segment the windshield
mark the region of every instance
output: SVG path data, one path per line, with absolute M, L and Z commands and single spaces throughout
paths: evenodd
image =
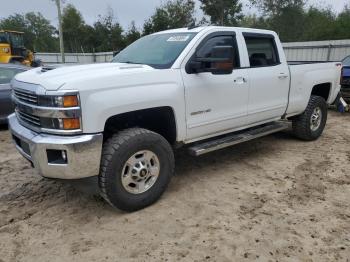
M 124 63 L 141 64 L 145 64 L 153 67 L 159 69 L 165 69 L 170 68 L 175 61 L 184 49 L 193 38 L 195 35 L 195 33 L 165 33 L 163 34 L 158 34 L 146 36 L 141 38 L 132 44 L 127 47 L 118 54 L 113 58 L 112 62 Z
M 12 44 L 14 48 L 19 48 L 24 47 L 23 38 L 22 34 L 12 33 L 10 34 L 11 40 L 11 44 Z

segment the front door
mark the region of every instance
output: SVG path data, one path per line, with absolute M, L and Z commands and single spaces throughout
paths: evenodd
M 235 55 L 233 63 L 234 69 L 232 73 L 228 74 L 215 74 L 207 72 L 190 74 L 183 68 L 182 72 L 185 88 L 187 128 L 187 140 L 193 140 L 222 132 L 226 132 L 244 126 L 246 123 L 248 99 L 248 69 L 240 69 L 239 51 L 237 47 L 235 33 L 233 32 L 223 32 L 221 33 L 216 33 L 205 38 L 202 43 L 198 46 L 196 54 L 202 57 L 211 57 L 211 50 L 216 46 L 232 46 L 235 51 Z

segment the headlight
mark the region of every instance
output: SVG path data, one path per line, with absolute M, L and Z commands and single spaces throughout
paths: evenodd
M 48 107 L 58 107 L 62 108 L 77 107 L 79 106 L 79 99 L 78 95 L 67 95 L 63 96 L 40 96 L 39 99 L 38 104 L 39 106 Z
M 69 131 L 70 130 L 77 130 L 81 129 L 80 118 L 42 118 L 40 119 L 41 125 L 41 127 L 46 129 L 61 130 Z
M 82 132 L 82 121 L 81 108 L 79 94 L 77 91 L 70 91 L 60 94 L 56 94 L 53 92 L 45 95 L 26 92 L 18 89 L 13 89 L 13 100 L 16 105 L 16 113 L 21 123 L 34 130 L 34 131 L 58 134 L 76 134 Z

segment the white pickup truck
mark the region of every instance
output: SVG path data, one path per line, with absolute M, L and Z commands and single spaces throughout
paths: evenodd
M 228 27 L 210 27 L 187 28 L 165 31 L 143 37 L 117 54 L 111 63 L 72 66 L 56 68 L 48 67 L 37 68 L 17 75 L 12 82 L 13 100 L 16 106 L 15 114 L 9 116 L 9 124 L 17 150 L 45 177 L 71 179 L 98 176 L 101 196 L 113 206 L 128 211 L 138 210 L 155 202 L 165 190 L 174 172 L 174 149 L 184 145 L 192 155 L 199 155 L 286 129 L 291 121 L 294 135 L 302 140 L 315 140 L 322 134 L 327 118 L 327 104 L 333 103 L 340 89 L 341 63 L 325 63 L 288 65 L 282 46 L 276 33 L 264 30 Z

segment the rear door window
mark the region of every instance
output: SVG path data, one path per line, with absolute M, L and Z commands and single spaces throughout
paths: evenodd
M 261 67 L 272 66 L 280 64 L 279 58 L 275 41 L 273 36 L 267 35 L 260 35 L 256 34 L 254 35 L 248 34 L 244 34 L 244 36 L 248 52 L 250 64 L 251 67 Z

